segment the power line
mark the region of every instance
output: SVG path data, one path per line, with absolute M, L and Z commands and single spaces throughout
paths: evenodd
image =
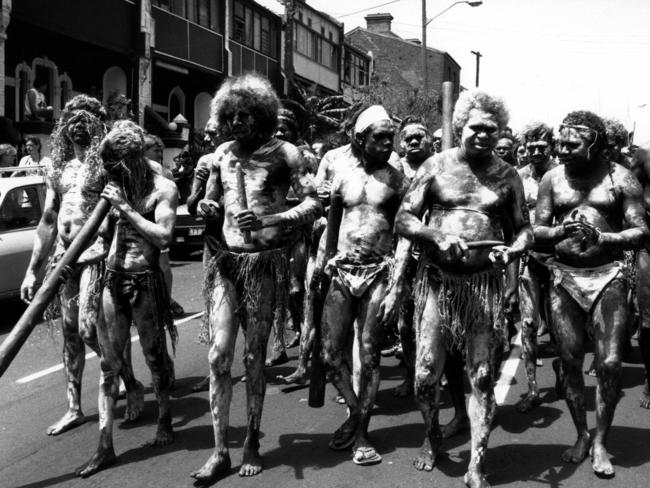
M 353 15 L 360 13 L 377 8 L 387 5 L 399 2 L 400 0 L 392 0 L 392 1 L 369 7 L 364 9 L 349 13 L 338 16 L 335 17 L 337 18 L 341 18 Z

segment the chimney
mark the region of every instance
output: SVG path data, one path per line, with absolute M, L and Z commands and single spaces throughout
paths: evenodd
M 389 13 L 377 13 L 375 14 L 368 14 L 365 19 L 367 23 L 367 30 L 371 32 L 378 33 L 382 33 L 391 32 L 391 21 L 393 20 L 393 16 Z

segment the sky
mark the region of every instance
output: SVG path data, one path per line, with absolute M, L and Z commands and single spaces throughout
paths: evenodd
M 480 61 L 480 88 L 504 97 L 510 111 L 512 127 L 517 130 L 531 120 L 541 120 L 556 126 L 569 111 L 583 109 L 591 110 L 603 116 L 618 118 L 630 130 L 636 128 L 636 143 L 650 140 L 650 0 L 484 0 L 482 6 L 474 7 L 460 3 L 432 21 L 427 27 L 427 45 L 447 52 L 461 65 L 461 84 L 467 88 L 475 87 L 475 57 L 470 51 L 480 51 L 483 56 Z M 370 13 L 388 12 L 393 15 L 392 31 L 404 38 L 421 38 L 422 0 L 307 0 L 308 4 L 343 22 L 345 32 L 366 24 L 364 17 Z M 427 18 L 431 18 L 452 4 L 455 0 L 426 0 Z

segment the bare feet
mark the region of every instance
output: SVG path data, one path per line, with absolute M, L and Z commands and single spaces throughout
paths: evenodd
M 614 468 L 610 460 L 607 452 L 604 446 L 594 444 L 591 449 L 592 463 L 592 467 L 595 474 L 600 477 L 609 478 L 613 477 L 615 474 Z
M 428 438 L 425 438 L 418 455 L 413 461 L 413 465 L 417 470 L 424 471 L 432 471 L 435 464 L 436 456 L 432 449 L 431 444 Z
M 266 360 L 265 365 L 266 367 L 270 367 L 287 363 L 289 360 L 287 354 L 283 350 L 280 354 L 275 354 L 270 358 Z
M 412 395 L 414 392 L 414 388 L 413 381 L 409 381 L 408 379 L 401 384 L 393 389 L 392 392 L 394 396 L 402 398 Z
M 244 477 L 249 477 L 254 476 L 258 474 L 262 471 L 263 467 L 262 463 L 262 459 L 257 449 L 249 448 L 245 448 L 244 451 L 242 465 L 239 471 L 239 476 Z
M 206 484 L 211 483 L 229 472 L 231 467 L 231 461 L 228 451 L 224 452 L 214 452 L 203 466 L 198 470 L 191 473 L 190 476 L 200 483 Z
M 298 367 L 292 374 L 287 376 L 283 376 L 279 375 L 277 378 L 282 381 L 286 384 L 292 384 L 303 385 L 307 383 L 307 374 L 304 368 Z
M 640 405 L 641 407 L 646 409 L 650 409 L 650 389 L 647 381 L 646 380 L 645 385 L 643 391 L 640 398 Z
M 579 436 L 574 446 L 568 449 L 562 454 L 561 458 L 564 462 L 577 464 L 583 461 L 587 455 L 589 450 L 590 440 L 589 434 L 585 436 Z
M 88 477 L 101 470 L 118 462 L 112 446 L 106 447 L 99 447 L 97 451 L 88 462 L 75 470 L 75 474 L 83 478 Z
M 464 476 L 464 482 L 468 488 L 489 488 L 490 486 L 486 479 L 484 475 L 475 471 L 468 471 Z
M 174 435 L 173 430 L 171 424 L 171 417 L 169 416 L 159 420 L 156 433 L 154 439 L 145 444 L 148 447 L 157 447 L 164 446 L 168 445 L 172 443 L 174 439 Z
M 127 404 L 124 416 L 125 418 L 125 422 L 132 422 L 138 419 L 141 415 L 144 409 L 144 386 L 138 381 L 136 381 L 136 386 L 135 390 L 127 392 L 126 396 Z
M 86 421 L 85 417 L 81 411 L 75 411 L 69 410 L 59 421 L 52 425 L 48 427 L 47 431 L 47 435 L 55 436 L 67 431 L 73 428 L 82 424 Z
M 294 333 L 294 337 L 287 343 L 285 347 L 288 349 L 293 348 L 299 345 L 301 336 L 299 331 Z
M 355 435 L 359 422 L 357 417 L 350 416 L 334 433 L 328 445 L 332 450 L 344 450 L 352 446 L 355 440 Z
M 209 389 L 209 382 L 210 378 L 209 375 L 191 387 L 191 391 L 193 392 L 197 392 L 208 391 Z
M 526 413 L 531 411 L 537 407 L 542 403 L 541 399 L 538 394 L 528 393 L 525 397 L 520 400 L 515 406 L 518 412 L 522 413 Z
M 442 438 L 445 439 L 449 438 L 461 432 L 469 429 L 470 427 L 469 419 L 466 414 L 461 416 L 456 416 L 447 424 L 441 427 Z

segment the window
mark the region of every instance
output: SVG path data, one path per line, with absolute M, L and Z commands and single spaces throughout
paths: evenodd
M 245 21 L 244 6 L 240 3 L 236 1 L 234 5 L 233 26 L 233 39 L 238 42 L 245 43 Z
M 152 5 L 168 11 L 172 11 L 171 4 L 171 0 L 152 0 Z
M 40 220 L 41 214 L 38 192 L 35 186 L 15 188 L 7 193 L 0 209 L 0 231 L 7 231 L 18 230 L 36 226 Z
M 197 10 L 198 24 L 199 24 L 205 27 L 211 27 L 210 16 L 210 0 L 198 0 L 198 6 Z
M 254 13 L 253 34 L 253 48 L 261 52 L 261 18 L 259 13 Z
M 232 37 L 234 41 L 238 42 L 272 57 L 276 57 L 278 52 L 277 37 L 277 29 L 272 23 L 269 17 L 264 16 L 261 12 L 254 11 L 240 2 L 235 1 L 233 12 L 233 32 Z
M 272 42 L 271 39 L 271 35 L 270 22 L 268 18 L 264 17 L 261 20 L 261 51 L 266 54 L 270 54 L 272 50 L 271 49 Z
M 216 29 L 218 25 L 217 14 L 218 16 L 216 0 L 152 0 L 152 5 L 185 18 L 190 21 L 211 29 Z

